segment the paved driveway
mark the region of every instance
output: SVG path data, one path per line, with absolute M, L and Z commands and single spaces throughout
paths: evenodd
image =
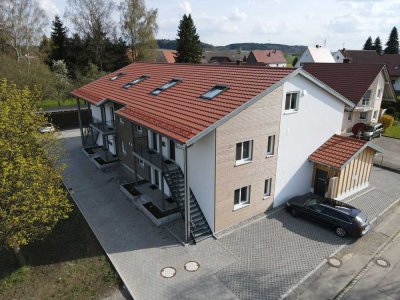
M 372 142 L 382 147 L 385 151 L 383 154 L 379 153 L 375 156 L 374 161 L 375 164 L 380 165 L 394 169 L 400 172 L 400 139 L 391 138 L 382 136 L 383 137 L 372 140 Z
M 322 262 L 327 256 L 336 251 L 349 240 L 339 238 L 331 231 L 299 218 L 293 218 L 284 211 L 280 210 L 259 219 L 217 240 L 209 239 L 193 246 L 182 246 L 165 227 L 156 227 L 119 192 L 119 184 L 124 182 L 125 175 L 119 170 L 104 172 L 97 170 L 94 166 L 83 154 L 80 148 L 79 132 L 75 130 L 63 132 L 68 155 L 66 161 L 68 165 L 65 180 L 67 187 L 72 188 L 74 199 L 105 250 L 110 259 L 135 299 L 277 299 Z M 371 191 L 359 194 L 351 203 L 365 210 L 371 219 L 400 197 L 400 175 L 382 169 L 374 168 L 371 179 Z M 171 266 L 177 268 L 177 275 L 170 279 L 165 279 L 160 276 L 160 269 L 167 266 Z M 184 270 L 184 263 L 191 260 L 197 260 L 201 266 L 198 272 L 191 273 Z

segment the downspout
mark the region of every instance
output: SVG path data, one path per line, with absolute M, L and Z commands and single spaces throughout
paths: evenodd
M 80 102 L 79 98 L 77 98 L 78 117 L 79 124 L 81 136 L 81 139 L 82 147 L 84 147 L 84 135 L 83 131 L 81 115 Z
M 188 147 L 185 143 L 184 148 L 184 194 L 185 220 L 185 242 L 189 244 L 190 238 L 190 190 L 188 178 Z

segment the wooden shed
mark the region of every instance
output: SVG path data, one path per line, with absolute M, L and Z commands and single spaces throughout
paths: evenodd
M 314 163 L 312 179 L 312 189 L 315 194 L 339 200 L 347 197 L 369 186 L 369 181 L 374 157 L 377 152 L 383 152 L 383 149 L 373 143 L 351 137 L 347 137 L 338 135 L 334 135 L 313 153 L 309 156 L 309 160 Z

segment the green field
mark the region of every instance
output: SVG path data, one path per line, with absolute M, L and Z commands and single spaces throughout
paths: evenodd
M 58 224 L 54 231 L 45 239 L 34 243 L 22 249 L 27 261 L 27 266 L 22 268 L 17 267 L 12 253 L 3 249 L 0 250 L 0 299 L 102 299 L 117 290 L 120 284 L 118 276 L 109 262 L 102 249 L 88 226 L 79 211 L 75 209 L 70 218 Z
M 292 63 L 296 56 L 297 55 L 292 55 L 286 54 L 284 55 L 287 61 L 287 67 L 291 67 L 293 66 Z
M 385 130 L 384 136 L 392 137 L 400 139 L 400 123 L 398 123 Z
M 46 99 L 42 101 L 41 101 L 40 105 L 42 109 L 57 107 L 59 106 L 59 104 L 57 100 L 51 99 Z M 76 105 L 76 99 L 72 98 L 66 98 L 68 99 L 60 100 L 61 107 L 62 106 L 71 106 Z

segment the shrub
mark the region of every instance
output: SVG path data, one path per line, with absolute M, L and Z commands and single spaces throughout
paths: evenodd
M 383 126 L 385 131 L 386 131 L 386 129 L 391 127 L 393 125 L 394 121 L 394 117 L 390 115 L 386 114 L 380 117 L 379 122 L 382 123 Z

